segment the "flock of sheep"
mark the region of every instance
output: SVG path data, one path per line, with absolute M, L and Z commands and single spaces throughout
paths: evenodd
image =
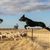
M 25 33 L 15 32 L 17 33 L 9 32 L 11 33 L 6 32 L 2 33 L 1 31 L 0 33 L 0 41 L 3 40 L 16 40 L 20 39 L 25 36 L 27 36 L 27 34 Z

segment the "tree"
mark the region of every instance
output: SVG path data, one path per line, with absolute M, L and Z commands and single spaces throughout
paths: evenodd
M 18 24 L 17 24 L 13 27 L 16 29 L 18 29 Z

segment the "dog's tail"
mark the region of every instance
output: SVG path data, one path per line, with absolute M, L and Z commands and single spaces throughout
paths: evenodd
M 49 27 L 45 27 L 45 29 L 48 29 L 46 30 L 50 31 L 50 28 Z

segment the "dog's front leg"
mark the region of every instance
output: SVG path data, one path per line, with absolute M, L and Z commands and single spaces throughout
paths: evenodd
M 27 29 L 27 26 L 29 25 L 25 25 L 24 28 Z

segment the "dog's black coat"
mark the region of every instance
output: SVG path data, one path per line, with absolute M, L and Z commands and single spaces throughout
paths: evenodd
M 50 28 L 46 27 L 46 25 L 42 22 L 33 21 L 30 19 L 26 17 L 25 16 L 24 14 L 19 20 L 20 21 L 26 22 L 25 28 L 26 30 L 26 27 L 30 26 L 31 27 L 39 26 L 48 30 L 50 30 Z

